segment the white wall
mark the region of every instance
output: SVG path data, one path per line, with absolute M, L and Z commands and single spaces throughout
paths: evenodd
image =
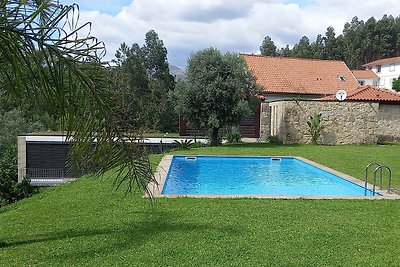
M 364 86 L 369 85 L 374 86 L 378 86 L 379 84 L 379 79 L 365 78 L 357 78 L 357 80 L 360 84 L 360 85 Z
M 373 71 L 377 74 L 380 79 L 380 81 L 378 87 L 382 88 L 391 89 L 392 89 L 392 83 L 393 79 L 397 79 L 400 75 L 400 62 L 396 62 L 394 63 L 386 63 L 381 65 L 381 72 L 378 72 L 377 65 L 372 66 L 372 71 Z

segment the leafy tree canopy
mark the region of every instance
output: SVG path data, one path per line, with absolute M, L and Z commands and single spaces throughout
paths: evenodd
M 167 96 L 175 87 L 174 77 L 169 72 L 169 66 L 167 58 L 167 50 L 158 35 L 153 29 L 145 34 L 145 44 L 141 47 L 135 42 L 130 48 L 123 42 L 115 54 L 116 58 L 117 67 L 114 72 L 115 78 L 114 92 L 117 96 L 121 111 L 120 117 L 124 117 L 123 121 L 127 123 L 128 128 L 134 127 L 144 130 L 158 130 L 162 132 L 173 132 L 177 131 L 178 125 L 178 117 L 172 105 Z
M 260 47 L 260 51 L 262 55 L 269 56 L 276 56 L 277 54 L 277 48 L 274 43 L 270 36 L 266 36 L 263 41 L 261 46 Z
M 360 20 L 355 16 L 350 22 L 346 22 L 343 28 L 342 34 L 336 35 L 334 27 L 329 26 L 324 34 L 318 34 L 314 42 L 310 43 L 310 38 L 306 36 L 302 37 L 296 45 L 291 49 L 287 46 L 278 50 L 277 56 L 288 56 L 306 58 L 326 59 L 337 60 L 344 60 L 347 65 L 352 69 L 357 69 L 361 68 L 363 64 L 382 58 L 395 57 L 400 56 L 400 16 L 396 17 L 385 15 L 378 21 L 373 16 L 366 21 Z M 272 39 L 267 39 L 267 43 L 272 44 Z M 264 46 L 264 40 L 260 49 Z
M 392 85 L 392 89 L 398 92 L 400 92 L 400 75 L 398 78 L 393 81 Z
M 233 53 L 222 54 L 217 48 L 209 48 L 195 53 L 188 59 L 187 70 L 187 81 L 178 83 L 175 92 L 178 111 L 193 125 L 198 128 L 202 127 L 206 127 L 210 129 L 211 139 L 211 145 L 216 145 L 219 143 L 218 132 L 221 127 L 229 125 L 237 125 L 247 116 L 252 112 L 248 100 L 256 94 L 256 88 L 254 80 L 252 76 L 246 67 L 244 60 L 239 54 Z

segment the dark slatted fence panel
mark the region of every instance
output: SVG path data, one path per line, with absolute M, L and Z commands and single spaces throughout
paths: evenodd
M 254 138 L 260 138 L 260 105 L 255 110 L 254 114 L 243 121 L 239 126 L 241 137 Z M 186 122 L 186 120 L 182 117 L 180 117 L 180 128 L 179 126 L 181 136 L 207 136 L 207 128 L 196 129 Z M 227 127 L 220 130 L 222 134 L 228 131 Z

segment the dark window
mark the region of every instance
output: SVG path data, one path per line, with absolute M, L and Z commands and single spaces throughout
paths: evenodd
M 377 65 L 377 72 L 380 73 L 381 71 L 381 65 Z

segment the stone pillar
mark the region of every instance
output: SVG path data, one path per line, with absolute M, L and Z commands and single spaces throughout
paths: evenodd
M 18 136 L 18 181 L 20 184 L 23 180 L 25 176 L 26 172 L 26 136 Z
M 263 141 L 267 141 L 270 135 L 270 129 L 271 119 L 270 108 L 269 103 L 265 102 L 263 103 L 261 103 L 260 122 L 260 140 Z

